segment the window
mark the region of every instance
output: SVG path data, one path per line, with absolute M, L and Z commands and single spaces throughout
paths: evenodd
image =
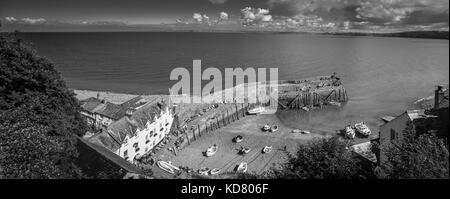
M 391 129 L 390 131 L 390 135 L 391 141 L 397 139 L 397 132 L 395 130 Z
M 134 143 L 133 146 L 135 148 L 139 147 L 138 146 L 138 143 Z
M 151 140 L 146 140 L 145 144 L 148 144 L 150 141 Z
M 136 147 L 135 152 L 137 152 L 141 149 L 139 148 L 137 148 Z
M 123 152 L 123 156 L 127 158 L 128 156 L 128 151 L 126 150 Z
M 148 151 L 148 147 L 146 147 L 145 150 L 146 153 Z

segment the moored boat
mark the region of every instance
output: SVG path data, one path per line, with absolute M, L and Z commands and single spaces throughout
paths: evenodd
M 246 162 L 242 162 L 237 166 L 236 171 L 239 172 L 246 172 L 248 168 L 248 164 Z
M 311 132 L 310 131 L 302 130 L 301 133 L 304 134 L 310 134 Z
M 241 146 L 241 150 L 238 152 L 243 155 L 249 153 L 251 150 L 251 148 Z
M 209 171 L 210 175 L 216 175 L 220 173 L 220 169 L 216 168 L 214 168 Z
M 274 125 L 270 128 L 270 132 L 274 132 L 278 131 L 278 125 Z
M 254 108 L 248 111 L 247 113 L 250 115 L 255 115 L 263 113 L 265 110 L 265 108 L 263 107 L 256 107 L 258 108 Z
M 174 174 L 174 169 L 168 162 L 162 161 L 158 161 L 157 163 L 158 167 L 165 171 L 169 173 Z
M 233 142 L 238 143 L 242 142 L 243 140 L 243 136 L 239 135 L 233 138 Z
M 355 124 L 355 128 L 357 132 L 364 136 L 370 136 L 371 132 L 371 130 L 362 122 L 357 123 Z
M 265 146 L 262 151 L 263 153 L 267 153 L 266 154 L 271 152 L 273 148 L 272 146 Z
M 201 175 L 208 176 L 210 172 L 210 169 L 205 167 L 200 169 L 199 168 L 198 173 Z
M 214 144 L 214 145 L 210 147 L 206 150 L 205 155 L 208 157 L 212 156 L 217 152 L 218 148 L 218 146 Z
M 327 103 L 330 105 L 337 106 L 341 106 L 341 103 L 339 102 L 331 101 Z
M 350 139 L 354 139 L 355 137 L 355 130 L 349 125 L 345 127 L 345 137 Z
M 267 124 L 263 126 L 262 129 L 264 131 L 269 131 L 271 127 L 269 126 L 271 125 Z

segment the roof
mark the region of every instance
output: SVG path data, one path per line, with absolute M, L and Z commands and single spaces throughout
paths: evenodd
M 81 107 L 85 110 L 89 112 L 93 113 L 95 109 L 96 108 L 100 105 L 102 104 L 101 100 L 100 100 L 96 98 L 92 97 L 85 100 L 82 100 L 81 103 Z
M 92 97 L 85 100 L 81 101 L 82 105 L 80 106 L 85 110 L 92 113 L 96 113 L 109 118 L 116 120 L 118 120 L 125 116 L 128 109 L 132 109 L 143 105 L 146 103 L 141 96 L 137 96 L 137 97 L 131 99 L 121 104 L 116 104 L 109 102 L 103 102 L 100 100 L 96 98 Z
M 76 161 L 77 166 L 84 172 L 82 173 L 89 177 L 98 178 L 109 178 L 118 179 L 122 178 L 131 172 L 136 174 L 143 175 L 143 172 L 132 164 L 115 154 L 103 147 L 88 143 L 81 138 L 78 138 L 76 143 L 77 149 L 79 153 L 78 157 Z
M 350 149 L 354 152 L 372 162 L 376 163 L 377 161 L 376 155 L 372 152 L 371 146 L 372 146 L 370 141 L 369 141 L 367 142 L 366 142 L 350 146 Z
M 140 107 L 132 113 L 131 117 L 124 117 L 115 122 L 108 126 L 106 130 L 88 139 L 89 142 L 94 143 L 98 145 L 109 149 L 114 152 L 118 150 L 123 143 L 126 137 L 134 137 L 138 129 L 143 129 L 148 122 L 153 123 L 155 116 L 161 115 L 161 111 L 167 107 L 166 103 L 160 102 L 156 102 L 154 103 L 148 103 Z
M 428 118 L 435 117 L 437 116 L 430 115 L 425 113 L 425 109 L 420 109 L 416 110 L 410 110 L 406 111 L 406 113 L 412 122 L 413 121 L 417 119 Z

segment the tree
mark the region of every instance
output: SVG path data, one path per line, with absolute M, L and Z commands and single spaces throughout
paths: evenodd
M 59 178 L 80 177 L 80 174 L 73 165 L 73 159 L 76 158 L 77 152 L 74 146 L 76 136 L 83 135 L 87 128 L 79 112 L 80 106 L 73 93 L 66 86 L 60 75 L 49 61 L 36 55 L 35 51 L 22 41 L 13 35 L 5 34 L 0 36 L 0 147 L 1 157 L 0 166 L 0 176 L 7 178 Z
M 295 155 L 291 154 L 288 154 L 288 162 L 281 165 L 281 168 L 274 168 L 269 172 L 266 175 L 272 178 L 295 179 L 347 179 L 364 178 L 371 175 L 371 170 L 367 170 L 360 161 L 361 160 L 355 158 L 351 151 L 347 149 L 347 144 L 338 137 L 333 137 L 331 138 L 315 139 L 304 145 L 300 145 Z
M 426 133 L 417 135 L 410 124 L 409 127 L 404 130 L 404 138 L 393 143 L 384 149 L 387 160 L 385 167 L 385 172 L 388 178 L 395 179 L 449 179 L 449 155 L 447 142 L 444 140 L 439 138 L 432 134 Z

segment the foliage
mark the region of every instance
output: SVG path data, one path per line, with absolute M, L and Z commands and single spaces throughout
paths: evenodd
M 448 146 L 446 141 L 428 133 L 417 135 L 410 125 L 404 132 L 404 138 L 395 142 L 390 146 L 385 148 L 385 154 L 387 157 L 387 162 L 385 172 L 389 178 L 394 179 L 449 179 L 449 157 Z
M 333 137 L 331 138 L 315 139 L 304 145 L 300 145 L 295 155 L 293 154 L 288 154 L 288 162 L 281 165 L 281 168 L 274 168 L 269 172 L 266 175 L 271 178 L 296 179 L 352 179 L 365 178 L 371 174 L 371 170 L 367 170 L 359 160 L 355 158 L 351 151 L 347 149 L 347 144 L 338 137 Z
M 76 178 L 81 177 L 79 170 L 74 167 L 72 163 L 77 154 L 74 144 L 74 135 L 82 135 L 86 131 L 86 126 L 79 112 L 80 107 L 72 92 L 66 86 L 60 75 L 49 61 L 36 55 L 34 50 L 13 35 L 0 35 L 0 157 L 0 177 L 5 178 Z

